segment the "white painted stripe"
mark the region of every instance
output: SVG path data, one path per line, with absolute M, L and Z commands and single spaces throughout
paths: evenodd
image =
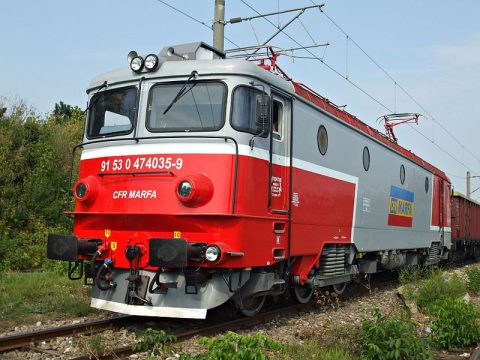
M 144 155 L 161 154 L 235 154 L 235 145 L 232 143 L 157 143 L 153 144 L 139 144 L 133 145 L 107 146 L 99 148 L 89 149 L 83 149 L 81 157 L 82 160 L 107 157 L 118 156 Z
M 354 241 L 354 237 L 356 214 L 357 203 L 358 189 L 358 178 L 355 179 L 357 180 L 355 183 L 355 195 L 354 199 L 353 218 L 352 223 L 351 238 L 351 242 L 353 245 Z
M 94 298 L 91 301 L 91 306 L 98 309 L 106 310 L 124 314 L 140 316 L 149 316 L 175 318 L 206 319 L 207 309 L 182 308 L 174 307 L 149 306 L 143 305 L 142 306 L 125 304 Z
M 439 226 L 435 226 L 431 225 L 430 228 L 430 230 L 435 231 L 440 231 L 440 227 Z M 451 227 L 444 227 L 444 232 L 451 233 Z
M 156 144 L 143 144 L 115 146 L 110 146 L 99 148 L 83 150 L 81 158 L 83 160 L 116 156 L 146 155 L 159 154 L 220 154 L 235 155 L 235 145 L 232 143 L 197 143 L 193 144 L 185 143 L 158 143 Z M 293 160 L 293 166 L 297 168 L 352 183 L 358 184 L 358 178 L 351 175 L 295 158 Z M 264 149 L 255 148 L 251 149 L 248 145 L 239 144 L 239 155 L 247 156 L 264 160 L 269 162 L 269 151 Z M 272 159 L 274 164 L 283 165 L 287 163 L 288 158 L 274 153 Z
M 321 166 L 295 158 L 293 160 L 293 166 L 300 169 L 306 170 L 312 172 L 329 177 L 337 179 L 356 184 L 358 184 L 358 177 L 357 177 L 341 172 L 325 167 Z

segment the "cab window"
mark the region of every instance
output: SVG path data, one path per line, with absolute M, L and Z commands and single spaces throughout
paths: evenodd
M 279 101 L 274 99 L 273 101 L 272 116 L 272 130 L 273 138 L 276 140 L 281 141 L 283 137 L 284 117 L 284 108 L 282 102 Z
M 136 113 L 136 105 L 137 89 L 133 87 L 128 88 L 122 88 L 110 90 L 99 93 L 92 97 L 89 105 L 90 109 L 87 130 L 87 138 L 93 138 L 127 134 L 132 130 Z
M 263 133 L 263 137 L 268 135 L 268 118 L 260 121 L 259 117 L 257 115 L 257 111 L 260 107 L 260 103 L 264 95 L 261 91 L 251 86 L 238 86 L 233 93 L 233 98 L 231 120 L 231 124 L 234 129 L 240 131 L 250 133 L 255 135 L 259 135 Z

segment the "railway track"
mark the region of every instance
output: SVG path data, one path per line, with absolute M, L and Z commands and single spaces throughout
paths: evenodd
M 280 308 L 261 313 L 253 317 L 237 319 L 217 324 L 175 334 L 178 343 L 196 336 L 209 336 L 228 331 L 234 331 L 251 328 L 251 327 L 265 323 L 274 319 L 280 315 L 291 314 L 311 310 L 318 306 L 315 301 L 305 304 L 298 304 Z M 105 360 L 123 358 L 133 353 L 131 345 L 113 350 L 111 354 L 98 357 L 100 359 Z M 90 356 L 82 356 L 72 359 L 75 360 L 89 360 Z
M 112 318 L 59 327 L 55 328 L 26 333 L 11 335 L 0 338 L 0 353 L 18 349 L 26 349 L 39 350 L 32 347 L 32 344 L 53 339 L 59 337 L 64 337 L 100 331 L 139 323 L 139 317 L 127 316 Z M 315 302 L 304 304 L 300 304 L 283 307 L 262 313 L 254 317 L 246 318 L 242 318 L 207 326 L 192 330 L 175 333 L 177 341 L 183 341 L 195 336 L 207 336 L 217 334 L 229 330 L 233 331 L 237 330 L 246 329 L 269 321 L 280 315 L 291 314 L 310 310 L 318 306 Z M 111 355 L 106 355 L 98 358 L 103 359 L 117 359 L 123 356 L 127 356 L 133 353 L 131 345 L 113 350 Z M 74 358 L 76 360 L 87 360 L 91 358 L 87 355 Z
M 44 350 L 35 347 L 34 344 L 39 342 L 51 340 L 60 337 L 65 337 L 98 332 L 109 329 L 119 328 L 131 325 L 137 325 L 153 319 L 149 318 L 130 316 L 119 316 L 117 317 L 92 321 L 36 331 L 0 337 L 0 353 L 8 351 L 21 349 L 45 352 Z M 308 311 L 325 305 L 325 301 L 314 301 L 304 304 L 298 304 L 279 307 L 265 311 L 253 317 L 222 321 L 213 324 L 206 322 L 206 324 L 196 329 L 185 331 L 177 331 L 169 332 L 175 335 L 178 341 L 183 341 L 195 336 L 207 336 L 216 334 L 230 330 L 233 331 L 250 328 L 257 325 L 270 321 L 280 315 L 292 314 L 304 311 Z M 362 287 L 355 289 L 347 289 L 346 293 L 342 296 L 343 300 L 350 300 L 368 295 L 369 290 L 363 287 L 364 291 L 359 291 Z M 131 354 L 132 350 L 131 346 L 126 346 L 112 350 L 112 355 L 108 355 L 99 358 L 104 359 L 114 359 Z M 396 282 L 389 279 L 375 282 L 375 287 L 380 288 L 388 286 Z M 88 356 L 81 356 L 74 359 L 77 360 L 89 359 Z M 335 301 L 330 301 L 331 305 L 335 307 Z M 55 355 L 52 351 L 51 355 Z
M 36 348 L 34 344 L 43 341 L 47 341 L 55 338 L 94 333 L 109 329 L 113 329 L 132 325 L 145 324 L 146 318 L 130 316 L 120 316 L 118 317 L 49 329 L 26 333 L 0 337 L 0 353 L 11 350 L 18 349 L 29 351 L 39 351 L 60 356 L 60 353 L 46 351 Z M 186 340 L 195 336 L 209 336 L 229 331 L 236 331 L 253 327 L 257 325 L 264 324 L 278 317 L 312 310 L 321 307 L 325 308 L 325 301 L 316 300 L 305 304 L 299 304 L 280 307 L 263 312 L 253 317 L 222 321 L 215 319 L 216 323 L 207 320 L 196 329 L 188 330 L 182 330 L 185 326 L 178 326 L 179 330 L 169 330 L 168 333 L 176 336 L 178 342 Z M 342 295 L 340 304 L 345 301 L 355 301 L 369 295 L 371 288 L 381 289 L 397 285 L 398 281 L 389 277 L 382 276 L 372 281 L 372 287 L 368 288 L 365 284 L 354 284 Z M 131 345 L 115 348 L 109 354 L 97 357 L 101 359 L 114 359 L 125 358 L 133 353 Z M 77 360 L 86 360 L 91 358 L 87 355 L 83 355 L 72 359 Z M 339 304 L 334 299 L 329 303 L 334 307 Z M 159 329 L 166 326 L 160 323 L 153 326 Z
M 135 322 L 135 317 L 131 316 L 119 316 L 117 317 L 99 320 L 90 321 L 82 323 L 63 326 L 59 327 L 24 333 L 5 336 L 0 338 L 0 352 L 3 352 L 28 347 L 33 343 L 49 340 L 59 337 L 64 337 L 87 333 L 93 331 L 99 331 L 111 328 L 115 328 L 127 325 Z

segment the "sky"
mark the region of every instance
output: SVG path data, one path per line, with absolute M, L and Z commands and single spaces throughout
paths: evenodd
M 325 0 L 322 14 L 318 9 L 307 9 L 300 18 L 285 29 L 289 36 L 281 34 L 269 43 L 285 49 L 329 42 L 330 46 L 311 49 L 315 56 L 325 61 L 298 58 L 311 55 L 303 51 L 294 51 L 293 56 L 281 56 L 279 64 L 292 78 L 309 86 L 338 105 L 347 105 L 345 109 L 365 122 L 383 132 L 383 124 L 376 119 L 385 114 L 395 112 L 417 112 L 423 115 L 418 125 L 404 125 L 394 128 L 400 144 L 446 172 L 457 191 L 465 193 L 466 172 L 471 171 L 474 176 L 480 176 L 480 100 L 480 1 L 412 0 L 397 1 L 391 0 Z M 61 0 L 0 0 L 0 104 L 7 106 L 23 100 L 40 115 L 50 113 L 58 101 L 85 108 L 87 99 L 85 90 L 93 77 L 108 71 L 127 66 L 127 53 L 135 49 L 139 54 L 157 53 L 165 46 L 198 41 L 212 44 L 212 32 L 209 28 L 213 20 L 214 0 L 163 0 L 199 20 L 197 22 L 173 10 L 158 0 L 89 0 L 83 1 Z M 290 20 L 296 13 L 268 17 L 273 25 L 261 19 L 226 25 L 225 35 L 238 46 L 248 46 L 262 43 Z M 226 19 L 256 15 L 249 5 L 261 13 L 266 13 L 312 5 L 310 0 L 226 0 Z M 480 186 L 480 178 L 473 178 L 472 191 Z M 480 189 L 472 196 L 480 201 Z M 226 41 L 225 48 L 237 47 Z

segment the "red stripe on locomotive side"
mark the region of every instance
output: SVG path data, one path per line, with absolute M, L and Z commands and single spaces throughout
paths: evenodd
M 388 225 L 392 226 L 407 227 L 412 227 L 413 223 L 413 218 L 411 217 L 402 216 L 390 214 L 388 216 Z

